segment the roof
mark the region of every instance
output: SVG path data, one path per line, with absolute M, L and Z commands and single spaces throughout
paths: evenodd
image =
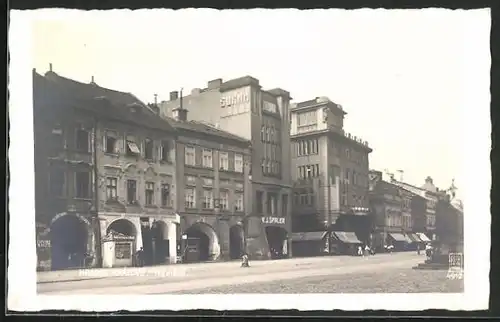
M 411 195 L 425 198 L 420 194 L 393 183 L 382 180 L 381 180 L 379 181 L 378 181 L 376 186 L 375 189 L 376 192 L 381 193 L 387 192 L 394 195 L 399 195 L 399 191 L 404 191 L 410 193 Z
M 174 119 L 169 117 L 165 117 L 168 121 L 175 129 L 180 130 L 185 130 L 195 132 L 202 134 L 206 134 L 230 140 L 237 141 L 238 143 L 242 143 L 247 144 L 249 147 L 251 143 L 249 140 L 233 134 L 226 131 L 221 130 L 207 124 L 200 122 L 191 120 L 189 121 L 178 121 Z
M 81 109 L 91 113 L 99 117 L 121 121 L 159 130 L 173 132 L 174 128 L 165 120 L 156 114 L 142 102 L 133 95 L 129 93 L 121 92 L 101 87 L 94 83 L 87 84 L 63 77 L 53 72 L 49 72 L 43 77 L 34 71 L 34 87 L 44 84 L 50 90 L 54 90 L 63 97 L 67 98 L 69 102 L 74 102 L 74 108 Z M 135 110 L 130 107 L 136 106 Z

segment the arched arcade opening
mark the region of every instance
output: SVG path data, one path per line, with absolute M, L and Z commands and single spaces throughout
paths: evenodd
M 91 228 L 76 215 L 68 214 L 60 217 L 53 222 L 50 230 L 52 270 L 56 270 L 85 267 L 85 261 L 88 255 L 87 250 L 89 239 L 89 233 Z
M 244 242 L 244 233 L 243 228 L 239 225 L 235 225 L 230 228 L 229 235 L 229 248 L 230 258 L 233 259 L 238 259 L 242 257 L 244 250 L 245 247 Z
M 195 223 L 185 231 L 184 235 L 186 236 L 183 254 L 183 262 L 200 262 L 218 259 L 220 255 L 220 247 L 217 235 L 214 229 L 207 224 L 201 223 Z
M 265 231 L 272 259 L 278 259 L 287 257 L 288 252 L 287 247 L 288 249 L 288 234 L 286 229 L 280 227 L 270 226 L 265 227 Z

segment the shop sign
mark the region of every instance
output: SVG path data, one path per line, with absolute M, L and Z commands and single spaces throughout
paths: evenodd
M 267 224 L 277 224 L 284 225 L 285 223 L 285 217 L 262 217 L 262 223 Z

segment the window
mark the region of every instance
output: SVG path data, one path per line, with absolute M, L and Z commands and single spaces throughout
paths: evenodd
M 89 198 L 90 196 L 90 172 L 86 171 L 81 171 L 83 172 L 77 172 L 75 173 L 76 193 L 76 197 L 79 198 Z
M 312 125 L 317 124 L 317 112 L 315 111 L 310 111 L 306 112 L 300 113 L 297 115 L 298 125 L 299 127 L 304 126 Z
M 261 129 L 261 142 L 264 142 L 265 140 L 265 126 L 262 126 Z
M 170 201 L 170 184 L 162 184 L 161 187 L 161 203 L 162 207 L 167 207 L 171 206 Z
M 170 161 L 169 149 L 170 147 L 169 142 L 164 140 L 163 142 L 162 140 L 158 150 L 159 156 L 160 161 L 164 161 L 166 162 Z
M 276 194 L 274 193 L 269 193 L 268 191 L 267 213 L 271 215 L 276 215 L 277 213 L 277 202 L 278 202 L 277 198 L 278 198 Z
M 136 180 L 127 180 L 127 200 L 128 204 L 135 204 L 137 200 L 136 195 L 137 190 L 136 192 L 137 187 Z
M 235 172 L 243 173 L 243 155 L 239 154 L 235 154 L 234 157 L 234 162 Z
M 103 149 L 105 153 L 114 154 L 118 152 L 117 149 L 117 140 L 116 135 L 112 134 L 112 132 L 108 131 L 107 131 L 103 139 Z
M 203 149 L 202 156 L 202 166 L 207 168 L 211 168 L 213 167 L 212 160 L 212 150 L 210 149 Z
M 64 196 L 65 184 L 65 174 L 62 168 L 51 168 L 49 174 L 50 194 L 56 196 Z
M 244 196 L 242 193 L 239 193 L 235 194 L 235 211 L 237 211 L 242 212 L 244 209 Z
M 227 171 L 229 168 L 229 156 L 227 152 L 219 152 L 219 163 L 220 170 L 224 170 Z
M 64 141 L 64 137 L 63 133 L 64 133 L 62 128 L 60 124 L 58 124 L 54 126 L 52 130 L 52 134 L 51 141 L 53 142 L 53 146 L 56 147 L 62 148 L 65 146 Z
M 90 149 L 89 131 L 82 129 L 78 129 L 76 132 L 76 149 L 80 151 L 83 151 L 88 152 Z
M 212 187 L 213 185 L 213 179 L 211 178 L 202 178 L 203 186 Z
M 264 192 L 256 190 L 256 207 L 257 213 L 262 214 L 263 212 L 263 193 Z
M 154 144 L 153 140 L 149 139 L 145 139 L 144 144 L 144 155 L 145 159 L 149 160 L 153 160 L 154 156 L 153 155 L 154 148 Z
M 348 160 L 351 159 L 351 152 L 349 148 L 346 148 L 345 151 L 346 157 Z
M 137 145 L 134 141 L 130 140 L 127 140 L 126 145 L 126 155 L 129 156 L 136 156 L 140 154 L 140 151 Z
M 213 209 L 213 194 L 212 190 L 204 190 L 203 193 L 203 200 L 202 207 L 205 209 Z
M 283 194 L 282 197 L 282 216 L 286 216 L 288 211 L 288 194 Z
M 117 178 L 112 177 L 108 177 L 106 180 L 106 194 L 107 200 L 117 200 Z
M 228 210 L 229 199 L 228 192 L 226 191 L 220 191 L 220 209 L 223 210 Z
M 186 188 L 185 191 L 185 207 L 188 208 L 194 208 L 196 207 L 195 196 L 195 189 L 193 188 Z
M 185 163 L 186 165 L 195 166 L 195 149 L 194 147 L 186 146 L 185 149 Z
M 154 183 L 152 182 L 146 182 L 145 196 L 146 198 L 145 203 L 150 206 L 155 204 L 154 199 Z

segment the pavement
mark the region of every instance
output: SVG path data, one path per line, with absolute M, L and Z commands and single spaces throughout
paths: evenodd
M 277 281 L 288 281 L 307 277 L 349 274 L 360 274 L 380 270 L 408 269 L 425 260 L 425 256 L 410 252 L 388 254 L 378 254 L 374 256 L 361 257 L 347 256 L 335 256 L 262 261 L 252 261 L 249 268 L 240 268 L 240 262 L 226 262 L 168 265 L 151 267 L 116 269 L 99 269 L 75 271 L 47 272 L 38 272 L 37 291 L 46 295 L 99 294 L 163 294 L 189 292 L 202 289 L 235 285 L 262 283 L 269 283 Z

